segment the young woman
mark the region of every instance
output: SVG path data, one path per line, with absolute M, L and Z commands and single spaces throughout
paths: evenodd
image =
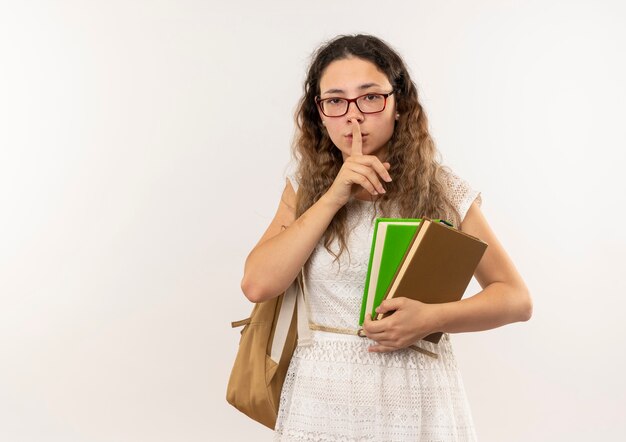
M 293 148 L 298 159 L 297 171 L 289 176 L 274 219 L 246 260 L 242 289 L 249 301 L 261 302 L 279 295 L 293 282 L 304 265 L 310 321 L 322 326 L 312 330 L 312 345 L 296 347 L 282 392 L 274 440 L 293 441 L 384 441 L 468 441 L 476 439 L 473 421 L 449 334 L 485 330 L 531 318 L 533 304 L 526 285 L 482 214 L 480 193 L 436 159 L 439 154 L 428 131 L 428 121 L 404 62 L 384 41 L 370 35 L 339 36 L 318 49 L 313 56 L 296 116 L 298 129 Z M 429 218 L 448 219 L 455 227 L 488 243 L 488 247 L 474 275 L 483 290 L 461 301 L 442 304 L 427 304 L 401 297 L 383 302 L 378 312 L 396 311 L 378 322 L 367 318 L 360 336 L 331 330 L 357 330 L 375 218 L 380 217 Z M 437 345 L 420 339 L 437 330 L 445 333 Z M 417 344 L 427 352 L 414 351 L 412 344 Z

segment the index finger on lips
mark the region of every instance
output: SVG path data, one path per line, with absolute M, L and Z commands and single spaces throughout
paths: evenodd
M 353 156 L 358 155 L 362 155 L 362 138 L 359 125 L 356 119 L 351 120 L 352 124 L 352 148 L 351 155 Z

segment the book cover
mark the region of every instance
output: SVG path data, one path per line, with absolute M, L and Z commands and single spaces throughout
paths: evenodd
M 388 299 L 395 297 L 405 297 L 427 303 L 440 303 L 457 301 L 461 299 L 488 245 L 480 239 L 452 227 L 447 226 L 425 217 L 421 222 L 401 260 L 383 298 Z M 440 331 L 422 338 L 431 342 L 438 343 L 442 335 Z M 381 319 L 388 316 L 393 312 L 378 314 L 375 319 Z
M 375 223 L 371 249 L 360 315 L 359 326 L 363 325 L 366 311 L 372 313 L 381 302 L 403 258 L 420 223 L 421 219 L 399 218 L 376 218 Z

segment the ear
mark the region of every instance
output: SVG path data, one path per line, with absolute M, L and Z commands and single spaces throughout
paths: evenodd
M 317 108 L 318 115 L 320 119 L 320 122 L 322 126 L 325 126 L 324 116 L 321 112 L 319 108 Z
M 325 119 L 325 117 L 319 109 L 318 108 L 318 113 L 321 123 L 321 124 L 325 126 L 326 122 Z

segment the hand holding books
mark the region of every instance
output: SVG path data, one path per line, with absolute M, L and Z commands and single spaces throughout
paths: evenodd
M 376 221 L 359 325 L 363 325 L 366 315 L 378 319 L 391 315 L 389 311 L 378 313 L 374 312 L 384 299 L 401 298 L 405 297 L 427 304 L 433 304 L 457 301 L 461 299 L 487 247 L 485 242 L 468 234 L 425 217 L 421 219 L 378 218 Z M 443 333 L 437 332 L 422 338 L 434 343 L 438 343 Z
M 376 311 L 381 313 L 394 312 L 391 317 L 380 320 L 373 320 L 370 315 L 366 315 L 363 325 L 364 334 L 369 338 L 375 340 L 377 344 L 369 347 L 368 352 L 381 352 L 392 351 L 407 347 L 428 335 L 438 330 L 438 321 L 440 317 L 437 310 L 439 305 L 433 304 L 428 304 L 415 300 L 403 297 L 399 297 L 383 301 Z

